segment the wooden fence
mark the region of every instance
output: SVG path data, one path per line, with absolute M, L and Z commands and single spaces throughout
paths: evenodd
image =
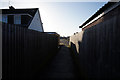
M 83 35 L 82 40 L 81 42 L 81 37 L 80 35 L 81 33 L 74 35 L 70 37 L 71 42 L 71 46 L 73 50 L 76 53 L 80 53 L 75 55 L 77 56 L 79 63 L 80 67 L 79 65 L 80 70 L 84 72 L 85 74 L 85 78 L 96 80 L 109 79 L 109 80 L 120 79 L 120 45 L 120 6 L 111 11 L 107 14 L 102 17 L 96 21 L 96 22 L 102 19 L 104 20 L 98 24 L 95 25 L 90 27 L 91 28 L 85 29 L 86 30 L 82 33 Z
M 53 35 L 32 30 L 18 26 L 7 24 L 3 23 L 2 26 L 2 51 L 3 49 L 2 55 L 3 61 L 2 59 L 3 66 L 2 79 L 5 80 L 22 80 L 26 79 L 27 80 L 31 79 L 34 80 L 34 79 L 36 76 L 36 74 L 40 73 L 50 59 L 56 54 L 58 47 L 59 35 Z

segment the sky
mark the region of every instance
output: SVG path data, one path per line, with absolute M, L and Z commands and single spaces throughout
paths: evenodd
M 56 32 L 62 36 L 70 36 L 74 34 L 75 32 L 79 32 L 82 30 L 78 27 L 83 23 L 90 17 L 100 8 L 105 4 L 107 3 L 105 2 L 68 2 L 70 1 L 66 2 L 41 2 L 33 0 L 28 1 L 28 2 L 25 0 L 20 0 L 20 2 L 12 0 L 4 0 L 2 1 L 0 0 L 0 6 L 1 10 L 3 8 L 8 8 L 9 5 L 11 5 L 15 7 L 16 8 L 39 8 L 41 18 L 43 23 L 43 27 L 45 32 Z

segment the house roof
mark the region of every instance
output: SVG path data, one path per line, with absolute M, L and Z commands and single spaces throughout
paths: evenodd
M 2 9 L 2 14 L 28 14 L 32 16 L 33 17 L 38 9 L 39 8 L 33 8 L 21 9 L 15 9 L 11 8 L 13 9 Z
M 79 28 L 83 28 L 83 26 L 84 26 L 94 19 L 105 11 L 109 9 L 109 8 L 113 6 L 117 3 L 119 2 L 109 2 L 106 4 L 101 8 L 93 15 L 85 22 L 80 26 L 79 27 Z
M 20 9 L 16 9 L 12 6 L 10 6 L 9 9 L 2 9 L 2 14 L 12 15 L 15 14 L 13 15 L 18 14 L 23 15 L 21 14 L 25 15 L 23 14 L 27 15 L 26 14 L 31 17 L 30 21 L 28 22 L 29 23 L 24 25 L 22 24 L 23 27 L 29 28 L 28 27 L 30 24 L 37 11 L 40 9 L 38 8 L 28 8 Z M 42 22 L 40 15 L 40 14 L 39 12 L 39 17 L 41 21 Z M 43 25 L 41 25 L 42 27 L 43 30 Z M 42 23 L 42 24 L 43 24 L 44 23 Z M 19 25 L 19 24 L 18 23 L 18 25 Z M 20 25 L 21 25 L 21 24 L 20 23 Z
M 2 9 L 2 14 L 10 14 L 8 15 L 13 14 L 26 14 L 33 18 L 38 9 L 39 8 L 29 8 L 25 9 L 27 8 L 21 9 L 15 9 L 14 7 L 10 6 L 9 9 Z M 27 23 L 29 24 L 24 25 L 22 24 L 23 27 L 28 27 L 30 24 L 32 20 L 31 18 L 29 22 Z

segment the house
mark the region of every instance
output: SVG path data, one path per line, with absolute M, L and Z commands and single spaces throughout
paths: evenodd
M 40 15 L 39 10 L 38 8 L 22 9 L 15 9 L 14 7 L 10 6 L 9 9 L 2 9 L 2 22 L 6 23 L 11 24 L 19 25 L 26 28 L 39 31 L 42 32 L 44 32 L 43 27 L 43 23 L 42 23 Z
M 118 2 L 109 2 L 106 4 L 101 8 L 93 15 L 86 21 L 80 26 L 79 27 L 80 29 L 81 27 L 83 31 L 88 28 L 92 27 L 98 24 L 108 20 L 112 15 L 113 17 L 114 11 L 116 8 L 120 8 L 120 1 Z

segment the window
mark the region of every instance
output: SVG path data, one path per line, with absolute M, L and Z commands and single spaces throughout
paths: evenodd
M 8 15 L 8 24 L 14 24 L 14 16 L 12 15 Z
M 15 15 L 14 18 L 14 24 L 21 24 L 21 16 L 19 15 Z
M 2 22 L 8 23 L 7 22 L 7 15 L 2 15 Z
M 27 25 L 30 21 L 31 18 L 27 15 L 21 15 L 21 24 L 26 24 Z

